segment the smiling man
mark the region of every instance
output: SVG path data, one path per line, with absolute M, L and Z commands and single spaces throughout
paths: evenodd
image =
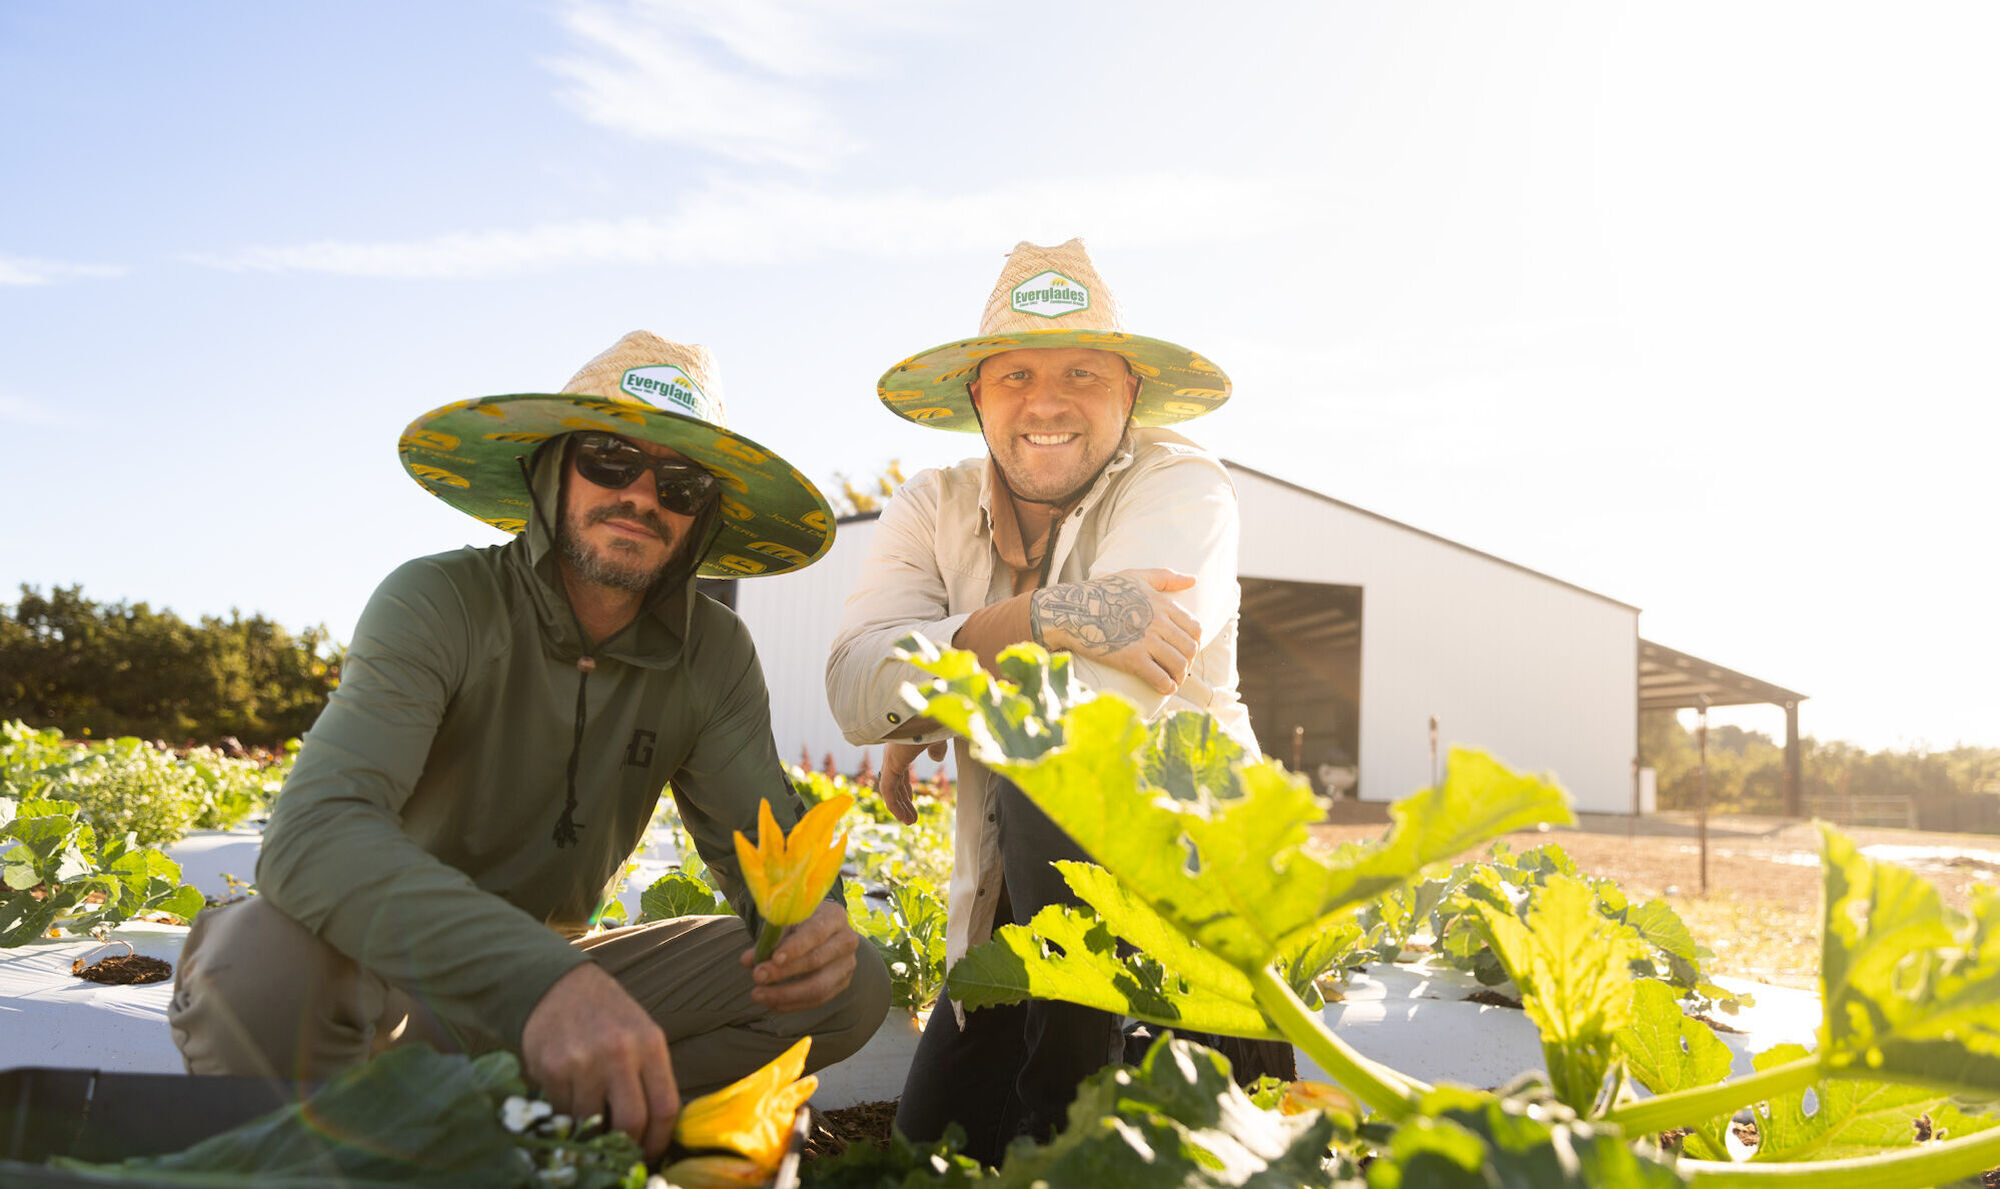
M 1223 404 L 1230 384 L 1215 366 L 1185 347 L 1123 332 L 1115 303 L 1078 240 L 1056 247 L 1016 246 L 988 302 L 978 336 L 906 359 L 881 378 L 878 395 L 898 415 L 931 427 L 983 434 L 986 456 L 915 476 L 895 493 L 877 525 L 863 576 L 847 603 L 826 673 L 835 718 L 851 743 L 885 743 L 881 790 L 900 819 L 914 820 L 908 768 L 924 749 L 941 758 L 943 731 L 911 716 L 898 688 L 922 674 L 892 657 L 895 642 L 910 631 L 974 651 L 989 668 L 1002 648 L 1027 639 L 1070 654 L 1085 684 L 1131 698 L 1151 718 L 1178 708 L 1209 712 L 1252 754 L 1257 746 L 1236 688 L 1237 512 L 1233 487 L 1219 460 L 1166 427 Z M 914 1140 L 934 1139 L 953 1121 L 967 1129 L 969 1153 L 995 1163 L 1014 1134 L 1043 1136 L 1060 1124 L 1078 1081 L 1123 1051 L 1117 1018 L 1075 1005 L 1037 1001 L 1015 1008 L 934 1011 L 903 1092 L 897 1125 Z M 1076 902 L 1051 862 L 1085 856 L 1019 791 L 969 759 L 961 745 L 947 944 L 952 962 L 1003 922 L 1024 923 L 1046 904 Z
M 180 966 L 168 1019 L 190 1072 L 320 1080 L 395 1042 L 422 1041 L 447 1050 L 513 1049 L 557 1109 L 580 1117 L 603 1111 L 655 1156 L 665 1148 L 680 1101 L 746 1075 L 810 1033 L 815 1069 L 858 1050 L 887 1013 L 888 977 L 873 947 L 859 946 L 837 894 L 788 933 L 769 962 L 753 962 L 756 910 L 738 867 L 732 832 L 754 836 L 764 798 L 788 830 L 801 812 L 771 737 L 766 690 L 748 631 L 730 610 L 696 590 L 696 576 L 743 577 L 794 570 L 823 554 L 832 536 L 825 499 L 786 462 L 728 429 L 709 353 L 636 331 L 588 364 L 559 392 L 463 400 L 422 416 L 405 431 L 400 450 L 408 473 L 444 502 L 516 537 L 505 545 L 420 557 L 391 573 L 365 608 L 344 659 L 342 683 L 308 735 L 263 839 L 256 897 L 197 917 Z M 594 932 L 665 787 L 738 915 L 690 917 Z

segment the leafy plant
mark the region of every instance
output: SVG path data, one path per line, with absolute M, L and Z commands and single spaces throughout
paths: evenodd
M 133 846 L 128 839 L 118 839 L 99 852 L 95 831 L 78 817 L 78 805 L 65 801 L 0 797 L 0 947 L 17 946 L 43 936 L 58 925 L 76 934 L 111 926 L 145 913 L 164 913 L 190 921 L 204 906 L 199 890 L 180 882 L 180 866 L 157 850 Z
M 1456 754 L 1447 784 L 1395 809 L 1396 825 L 1380 846 L 1329 851 L 1310 843 L 1305 825 L 1322 815 L 1308 784 L 1269 761 L 1226 762 L 1184 721 L 1150 729 L 1122 699 L 1088 697 L 1070 681 L 1067 657 L 1024 646 L 1000 655 L 1001 683 L 982 671 L 970 652 L 943 653 L 912 637 L 908 657 L 938 677 L 924 711 L 972 740 L 974 756 L 1013 781 L 1112 876 L 1094 881 L 1072 866 L 1063 872 L 1089 910 L 1045 909 L 1026 932 L 1010 927 L 950 972 L 952 995 L 972 1007 L 1046 994 L 1130 1014 L 1164 1025 L 1273 1038 L 1286 1031 L 1276 1020 L 1309 1012 L 1304 1001 L 1272 968 L 1282 957 L 1317 947 L 1326 931 L 1352 928 L 1357 909 L 1439 861 L 1509 830 L 1569 816 L 1558 791 L 1469 753 Z M 1162 966 L 1135 970 L 1114 959 L 1119 937 Z M 1307 1050 L 1331 1071 L 1346 1058 L 1314 1039 Z M 1054 955 L 1027 935 L 1054 932 Z
M 904 657 L 938 678 L 911 704 L 970 739 L 974 756 L 1009 778 L 1103 867 L 1065 871 L 1090 911 L 1039 914 L 1028 931 L 1002 931 L 950 971 L 950 990 L 970 1006 L 1049 994 L 1169 1023 L 1200 1018 L 1215 1031 L 1288 1037 L 1374 1113 L 1356 1136 L 1370 1151 L 1370 1186 L 1528 1184 L 1763 1184 L 1775 1178 L 1807 1185 L 1933 1186 L 2000 1163 L 2000 1133 L 1963 1114 L 1945 1115 L 1944 1097 L 1991 1101 L 2000 1091 L 2000 893 L 1981 890 L 1968 920 L 1946 910 L 1931 887 L 1907 871 L 1867 860 L 1836 832 L 1824 831 L 1823 1023 L 1814 1053 L 1769 1055 L 1755 1074 L 1733 1079 L 1681 1010 L 1673 983 L 1632 974 L 1655 961 L 1659 921 L 1606 929 L 1600 890 L 1568 871 L 1550 870 L 1528 907 L 1475 903 L 1488 940 L 1541 1032 L 1548 1071 L 1500 1093 L 1427 1085 L 1363 1057 L 1329 1030 L 1282 974 L 1287 950 L 1419 881 L 1427 867 L 1523 826 L 1569 819 L 1561 792 L 1471 751 L 1454 750 L 1444 783 L 1393 806 L 1391 830 L 1376 845 L 1330 850 L 1313 845 L 1306 828 L 1321 812 L 1305 783 L 1266 761 L 1218 766 L 1197 749 L 1170 754 L 1126 702 L 1085 693 L 1070 680 L 1067 659 L 1024 645 L 1001 654 L 997 681 L 971 657 L 907 638 Z M 1688 1127 L 1692 1155 L 1712 1155 L 1732 1113 L 1763 1103 L 1773 1145 L 1750 1163 L 1663 1156 L 1651 1136 Z M 1861 1125 L 1875 1110 L 1934 1108 L 1956 1134 L 1837 1160 L 1800 1160 L 1840 1142 L 1862 1150 L 1888 1133 Z M 1116 937 L 1149 952 L 1152 968 L 1110 963 Z M 1894 1087 L 1917 1087 L 1922 1096 L 1898 1099 Z M 1655 1095 L 1634 1101 L 1631 1079 Z
M 770 1063 L 728 1087 L 685 1103 L 661 1175 L 649 1175 L 639 1145 L 623 1132 L 607 1131 L 600 1116 L 579 1120 L 556 1114 L 547 1102 L 529 1099 L 515 1055 L 501 1051 L 470 1059 L 415 1044 L 400 1046 L 332 1078 L 309 1099 L 274 1111 L 175 1153 L 101 1165 L 58 1156 L 51 1164 L 86 1175 L 91 1183 L 179 1184 L 230 1187 L 284 1185 L 294 1189 L 353 1189 L 358 1186 L 403 1184 L 468 1189 L 537 1185 L 595 1189 L 644 1189 L 698 1184 L 705 1175 L 726 1171 L 737 1185 L 767 1184 L 787 1150 L 794 1115 L 816 1086 L 817 1078 L 800 1075 L 810 1042 L 804 1038 Z
M 971 1186 L 983 1183 L 984 1168 L 978 1161 L 958 1153 L 964 1142 L 963 1130 L 953 1123 L 940 1140 L 925 1144 L 912 1143 L 899 1131 L 893 1131 L 886 1144 L 852 1143 L 837 1155 L 820 1158 L 800 1166 L 801 1185 L 808 1189 L 899 1189 L 904 1186 L 951 1187 Z
M 191 772 L 201 786 L 202 804 L 193 824 L 196 829 L 229 829 L 268 811 L 288 776 L 300 745 L 295 738 L 268 764 L 249 758 L 232 758 L 211 747 L 192 748 L 181 755 L 180 764 Z
M 843 795 L 853 798 L 853 806 L 846 824 L 849 834 L 848 858 L 864 882 L 887 888 L 910 880 L 938 888 L 948 884 L 953 864 L 953 810 L 950 801 L 923 792 L 936 787 L 934 780 L 917 786 L 917 822 L 906 827 L 892 816 L 879 792 L 871 785 L 841 776 L 830 776 L 791 765 L 787 769 L 795 789 L 808 806 L 832 796 Z
M 702 879 L 679 871 L 671 871 L 656 880 L 641 895 L 641 922 L 666 920 L 686 916 L 733 915 L 733 910 L 726 897 Z
M 107 1166 L 58 1157 L 50 1163 L 85 1174 L 94 1182 L 182 1183 L 248 1189 L 280 1183 L 298 1189 L 387 1184 L 420 1184 L 445 1189 L 537 1184 L 537 1171 L 553 1167 L 574 1171 L 539 1183 L 565 1183 L 581 1189 L 605 1189 L 626 1184 L 640 1155 L 637 1144 L 621 1133 L 605 1133 L 590 1125 L 531 1126 L 553 1112 L 530 1119 L 515 1056 L 502 1052 L 471 1059 L 442 1055 L 422 1045 L 405 1045 L 336 1076 L 307 1101 L 288 1106 L 173 1154 L 135 1158 Z
M 1598 927 L 1620 936 L 1636 937 L 1645 947 L 1633 957 L 1635 975 L 1665 979 L 1698 1008 L 1712 1003 L 1732 1012 L 1748 998 L 1712 983 L 1702 965 L 1713 953 L 1698 944 L 1678 914 L 1662 899 L 1633 905 L 1613 880 L 1586 877 L 1559 845 L 1545 844 L 1514 855 L 1505 843 L 1495 843 L 1485 861 L 1458 864 L 1449 874 L 1389 892 L 1358 916 L 1370 932 L 1370 944 L 1384 960 L 1396 960 L 1418 932 L 1428 929 L 1432 946 L 1444 961 L 1492 986 L 1506 981 L 1509 973 L 1494 948 L 1486 911 L 1506 911 L 1525 921 L 1552 877 L 1587 883 Z
M 945 920 L 944 889 L 951 867 L 950 805 L 929 799 L 919 799 L 920 821 L 909 828 L 896 821 L 872 786 L 788 765 L 788 776 L 808 808 L 840 798 L 848 807 L 838 824 L 848 832 L 847 860 L 860 869 L 860 880 L 849 880 L 844 889 L 851 925 L 878 950 L 891 974 L 893 1005 L 914 1010 L 929 1006 L 944 985 Z M 667 830 L 680 858 L 680 870 L 665 873 L 642 894 L 640 921 L 652 921 L 683 915 L 727 913 L 734 911 L 708 879 L 707 870 L 678 819 L 671 802 L 663 799 L 655 827 Z
M 925 882 L 910 880 L 890 886 L 879 904 L 856 883 L 846 884 L 845 893 L 850 923 L 879 953 L 891 976 L 892 1006 L 916 1011 L 930 1006 L 944 986 L 946 953 L 946 904 L 936 888 Z
M 281 787 L 297 748 L 292 745 L 271 765 L 250 758 L 231 758 L 211 748 L 195 748 L 180 756 L 133 737 L 87 743 L 65 743 L 60 731 L 11 722 L 0 725 L 0 793 L 22 798 L 61 799 L 78 803 L 80 814 L 100 836 L 135 835 L 138 846 L 162 846 L 178 840 L 191 829 L 228 828 L 267 808 Z

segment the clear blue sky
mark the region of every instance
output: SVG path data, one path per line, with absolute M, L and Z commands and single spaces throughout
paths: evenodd
M 1235 378 L 1237 398 L 1189 431 L 1228 457 L 1642 607 L 1643 635 L 1806 693 L 1805 730 L 1874 746 L 2000 742 L 1995 480 L 2000 162 L 1992 148 L 2000 10 L 1986 4 L 1370 5 L 737 3 L 0 3 L 0 600 L 24 582 L 203 614 L 237 608 L 346 635 L 375 581 L 404 558 L 498 537 L 426 496 L 400 472 L 393 445 L 408 420 L 454 398 L 553 387 L 626 330 L 643 327 L 717 352 L 734 423 L 814 476 L 953 461 L 976 443 L 897 422 L 872 397 L 876 375 L 911 352 L 969 332 L 1009 246 L 1084 235 L 1135 329 L 1203 349 Z

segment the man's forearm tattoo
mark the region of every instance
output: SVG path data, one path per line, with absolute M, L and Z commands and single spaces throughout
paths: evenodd
M 1103 656 L 1141 639 L 1155 616 L 1145 588 L 1135 580 L 1120 575 L 1085 582 L 1068 583 L 1038 591 L 1030 603 L 1030 632 L 1037 643 L 1047 646 L 1046 634 L 1053 631 L 1065 634 L 1075 649 L 1091 656 Z

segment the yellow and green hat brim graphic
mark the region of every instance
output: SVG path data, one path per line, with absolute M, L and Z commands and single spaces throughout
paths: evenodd
M 1142 381 L 1131 421 L 1141 427 L 1165 426 L 1196 418 L 1222 405 L 1230 396 L 1230 382 L 1220 369 L 1189 349 L 1157 339 L 1113 331 L 1073 329 L 1027 330 L 974 338 L 937 347 L 910 357 L 887 371 L 878 382 L 878 394 L 885 405 L 902 418 L 930 427 L 961 432 L 980 431 L 966 388 L 983 359 L 1012 350 L 1080 347 L 1107 350 L 1123 356 Z
M 788 462 L 745 437 L 702 420 L 642 404 L 583 395 L 515 394 L 477 398 L 448 405 L 415 420 L 405 431 L 397 448 L 404 467 L 423 488 L 453 507 L 506 532 L 519 534 L 533 515 L 520 463 L 550 438 L 578 431 L 600 430 L 671 447 L 711 471 L 721 483 L 720 530 L 698 569 L 702 577 L 733 578 L 777 574 L 803 568 L 824 555 L 834 536 L 832 510 L 818 489 Z

